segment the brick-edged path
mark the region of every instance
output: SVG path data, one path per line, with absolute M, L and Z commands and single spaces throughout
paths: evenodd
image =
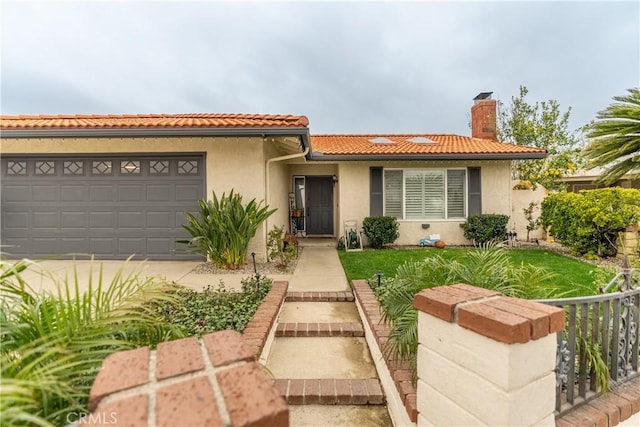
M 353 293 L 349 291 L 333 292 L 320 292 L 309 291 L 305 292 L 287 292 L 286 301 L 295 302 L 353 302 L 354 298 Z
M 349 379 L 345 378 L 335 378 L 331 379 L 310 377 L 306 379 L 276 378 L 275 385 L 288 404 L 297 405 L 380 405 L 385 404 L 385 398 L 379 381 L 375 378 Z M 364 331 L 361 323 L 330 322 L 287 322 L 277 324 L 275 331 L 275 337 L 287 338 L 304 337 L 364 337 Z M 306 292 L 287 292 L 285 302 L 301 302 L 352 303 L 355 299 L 353 293 L 349 291 L 331 292 L 310 291 Z M 313 372 L 313 367 L 309 366 L 311 376 Z
M 316 404 L 343 405 L 379 405 L 384 403 L 384 396 L 379 382 L 375 379 L 275 379 L 275 387 L 290 405 Z
M 363 311 L 367 323 L 379 348 L 382 349 L 387 342 L 390 332 L 390 327 L 383 322 L 380 305 L 369 285 L 364 280 L 354 280 L 352 284 L 357 299 Z M 404 406 L 408 416 L 412 422 L 417 422 L 417 392 L 412 383 L 411 374 L 408 363 L 404 363 L 400 364 L 393 361 L 391 357 L 387 355 L 384 360 L 393 380 L 401 402 Z
M 323 323 L 313 322 L 309 323 L 301 322 L 297 323 L 279 323 L 275 333 L 275 337 L 329 337 L 333 336 L 340 337 L 364 337 L 364 332 L 361 323 Z

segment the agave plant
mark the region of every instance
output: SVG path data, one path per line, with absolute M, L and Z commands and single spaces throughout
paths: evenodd
M 82 281 L 74 267 L 73 277 L 62 278 L 49 274 L 50 279 L 56 284 L 56 292 L 37 292 L 24 281 L 20 273 L 32 262 L 22 261 L 16 263 L 0 262 L 0 309 L 1 365 L 0 410 L 3 426 L 24 425 L 52 426 L 70 424 L 69 414 L 84 413 L 92 383 L 103 359 L 111 353 L 144 345 L 150 345 L 182 335 L 180 331 L 147 308 L 150 300 L 166 300 L 172 298 L 168 292 L 173 289 L 174 285 L 152 278 L 141 277 L 139 269 L 125 275 L 126 261 L 110 283 L 104 283 L 101 265 L 98 269 L 97 279 L 93 278 L 93 262 L 87 280 L 87 291 L 80 292 Z
M 439 255 L 417 262 L 407 262 L 398 267 L 394 279 L 386 285 L 386 289 L 381 299 L 383 318 L 391 327 L 389 338 L 383 352 L 395 360 L 409 361 L 415 376 L 415 368 L 418 340 L 417 312 L 413 307 L 413 297 L 422 290 L 439 286 L 462 283 L 498 291 L 507 296 L 530 298 L 545 298 L 558 293 L 552 282 L 554 275 L 541 268 L 529 265 L 513 265 L 505 249 L 499 244 L 491 243 L 469 251 L 461 261 L 448 260 Z
M 189 240 L 179 240 L 178 243 L 188 245 L 188 251 L 204 255 L 217 266 L 228 269 L 239 269 L 245 264 L 249 243 L 262 223 L 277 210 L 268 206 L 253 199 L 244 207 L 241 195 L 231 190 L 228 196 L 224 193 L 219 200 L 213 191 L 213 199 L 208 201 L 204 200 L 199 200 L 199 217 L 187 212 L 188 222 L 182 226 L 193 238 Z

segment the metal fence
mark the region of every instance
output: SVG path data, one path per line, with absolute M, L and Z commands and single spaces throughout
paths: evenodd
M 638 285 L 640 277 L 640 270 L 630 268 L 626 262 L 625 267 L 603 290 L 601 294 L 593 296 L 561 299 L 538 300 L 538 302 L 564 308 L 566 322 L 564 331 L 557 333 L 556 378 L 556 412 L 561 415 L 574 406 L 586 402 L 604 391 L 605 387 L 624 382 L 638 375 L 638 330 L 640 307 L 640 289 Z

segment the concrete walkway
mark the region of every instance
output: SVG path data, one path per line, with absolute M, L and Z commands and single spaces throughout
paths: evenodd
M 276 379 L 276 385 L 289 404 L 291 426 L 392 426 L 373 362 L 363 334 L 362 324 L 348 283 L 335 248 L 310 246 L 304 248 L 295 270 L 289 282 L 289 292 L 277 321 L 276 336 L 267 359 L 266 366 Z
M 119 260 L 90 260 L 85 257 L 74 260 L 49 260 L 29 261 L 29 267 L 20 275 L 36 291 L 46 290 L 52 292 L 56 291 L 58 283 L 63 282 L 67 278 L 70 283 L 74 284 L 74 276 L 78 276 L 78 288 L 81 293 L 87 290 L 90 277 L 95 285 L 101 275 L 103 285 L 110 284 L 119 273 L 125 277 L 131 274 L 138 274 L 142 277 L 159 277 L 196 290 L 201 290 L 208 285 L 216 287 L 223 281 L 226 289 L 238 291 L 241 289 L 241 280 L 251 274 L 232 273 L 226 274 L 200 274 L 194 273 L 194 269 L 204 261 L 144 261 L 132 260 L 127 262 Z M 289 281 L 292 275 L 269 275 L 274 281 L 283 280 Z

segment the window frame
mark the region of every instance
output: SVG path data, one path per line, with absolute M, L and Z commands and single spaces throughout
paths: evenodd
M 415 167 L 413 168 L 383 168 L 383 183 L 382 187 L 383 197 L 383 214 L 387 216 L 387 206 L 386 202 L 387 198 L 386 181 L 385 171 L 402 171 L 402 217 L 397 221 L 415 222 L 432 221 L 446 221 L 457 222 L 466 220 L 468 216 L 468 183 L 469 175 L 467 167 L 435 167 L 419 168 Z M 444 178 L 444 218 L 425 218 L 419 219 L 407 218 L 406 209 L 406 178 L 405 171 L 442 171 Z M 448 187 L 449 180 L 448 173 L 449 170 L 460 170 L 464 171 L 463 188 L 463 205 L 464 217 L 453 217 L 449 218 Z

